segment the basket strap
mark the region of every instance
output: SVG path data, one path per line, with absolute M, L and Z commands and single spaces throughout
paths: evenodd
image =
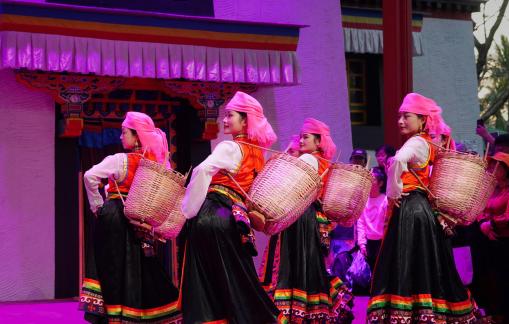
M 125 206 L 125 199 L 123 197 L 121 192 L 120 192 L 118 184 L 116 180 L 113 180 L 115 184 L 117 191 L 124 206 Z
M 430 196 L 434 199 L 436 199 L 436 197 L 430 190 L 422 181 L 419 177 L 415 172 L 413 169 L 409 169 L 409 172 L 417 179 L 420 184 Z
M 251 204 L 256 208 L 254 209 L 262 210 L 253 200 L 250 195 L 246 192 L 234 178 L 231 174 L 231 173 L 224 170 L 224 173 L 229 177 L 242 193 Z
M 238 188 L 245 197 L 252 202 L 252 200 L 248 193 L 246 192 L 234 178 L 231 174 L 231 173 L 224 170 L 223 173 L 227 175 L 233 182 Z
M 445 151 L 452 152 L 459 154 L 465 155 L 469 155 L 471 153 L 462 152 L 448 148 L 445 148 L 440 145 L 437 144 L 431 141 L 426 140 L 426 142 L 430 145 L 435 146 L 437 149 Z M 447 144 L 450 145 L 450 144 L 451 143 Z M 489 146 L 489 143 L 488 144 Z M 486 157 L 485 158 L 486 160 Z
M 288 148 L 283 152 L 276 150 L 271 149 L 260 146 L 250 143 L 240 141 L 241 143 L 267 151 L 278 154 L 288 154 L 287 152 Z M 333 163 L 333 161 L 327 159 L 322 157 L 316 156 L 315 157 L 317 158 L 328 162 Z
M 279 151 L 264 147 L 254 144 L 246 142 L 240 141 L 238 141 L 242 143 L 256 148 L 270 152 L 279 154 L 280 153 L 286 153 L 286 151 L 284 152 Z
M 325 176 L 326 176 L 330 169 L 330 167 L 328 167 L 320 176 L 322 180 L 323 180 Z
M 146 155 L 147 148 L 144 148 L 143 153 L 142 154 L 138 153 L 131 153 L 134 154 L 139 155 L 143 158 L 145 158 L 145 153 Z
M 452 236 L 453 234 L 453 228 L 457 223 L 459 221 L 446 214 L 439 211 L 438 220 L 443 229 L 447 236 Z M 438 201 L 436 197 L 430 190 L 422 181 L 412 169 L 408 170 L 415 176 L 421 185 L 426 191 L 435 201 L 435 205 L 438 209 Z

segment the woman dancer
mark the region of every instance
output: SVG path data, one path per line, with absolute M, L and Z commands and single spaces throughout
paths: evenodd
M 330 223 L 322 212 L 320 203 L 316 200 L 295 223 L 279 234 L 271 237 L 262 266 L 260 278 L 264 287 L 273 298 L 276 305 L 282 312 L 281 323 L 342 323 L 351 322 L 352 316 L 348 304 L 352 297 L 350 292 L 339 278 L 335 277 L 331 278 L 327 273 L 324 259 L 328 252 L 327 240 Z M 336 147 L 331 138 L 329 128 L 325 123 L 308 117 L 302 126 L 300 141 L 300 158 L 315 168 L 319 174 L 323 174 L 330 164 L 327 160 L 333 157 Z
M 233 140 L 219 143 L 210 156 L 194 169 L 191 180 L 187 188 L 182 209 L 188 219 L 188 234 L 185 251 L 181 293 L 181 300 L 185 323 L 203 323 L 207 322 L 222 323 L 256 324 L 273 323 L 277 321 L 278 311 L 259 283 L 252 258 L 254 244 L 246 212 L 243 191 L 248 191 L 254 179 L 264 164 L 263 151 L 256 146 L 268 147 L 275 142 L 276 136 L 263 114 L 263 109 L 257 99 L 238 91 L 226 107 L 226 116 L 223 120 L 224 134 L 232 134 Z
M 122 126 L 121 140 L 123 148 L 130 153 L 120 153 L 109 156 L 86 172 L 84 176 L 84 181 L 91 209 L 97 217 L 94 241 L 94 254 L 95 264 L 86 265 L 91 271 L 86 274 L 80 296 L 80 309 L 86 312 L 85 319 L 93 323 L 131 322 L 162 323 L 181 323 L 181 315 L 177 308 L 178 292 L 153 253 L 153 242 L 146 239 L 144 232 L 130 223 L 124 214 L 123 198 L 127 196 L 140 160 L 143 156 L 148 159 L 165 164 L 168 147 L 164 132 L 154 126 L 152 119 L 148 115 L 138 112 L 128 112 Z M 109 178 L 106 203 L 98 191 L 101 179 Z
M 441 108 L 432 100 L 416 93 L 410 93 L 405 98 L 399 110 L 400 114 L 398 123 L 401 134 L 408 139 L 389 164 L 388 171 L 387 195 L 389 199 L 389 208 L 393 208 L 374 272 L 368 309 L 368 323 L 472 323 L 476 321 L 474 314 L 474 304 L 468 291 L 464 288 L 456 269 L 449 240 L 446 236 L 433 211 L 421 183 L 428 185 L 430 177 L 430 167 L 435 155 L 435 145 L 431 145 L 431 134 L 441 134 L 437 127 L 442 126 Z

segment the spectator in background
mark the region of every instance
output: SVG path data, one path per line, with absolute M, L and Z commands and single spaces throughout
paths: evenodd
M 393 146 L 385 144 L 376 149 L 376 153 L 375 154 L 378 165 L 380 167 L 385 171 L 386 169 L 388 159 L 396 155 L 396 150 Z
M 334 273 L 338 273 L 345 274 L 351 262 L 351 255 L 349 254 L 355 246 L 356 239 L 355 238 L 355 226 L 346 227 L 346 226 L 337 225 L 331 232 L 329 236 L 331 240 L 331 254 L 327 260 L 329 268 L 334 268 L 330 270 Z M 349 161 L 349 163 L 366 167 L 367 163 L 367 152 L 363 149 L 357 148 L 352 151 Z M 341 262 L 338 261 L 338 256 L 341 260 Z
M 481 120 L 478 120 L 476 129 L 476 133 L 487 143 L 489 143 L 492 148 L 495 143 L 495 136 L 488 131 L 484 124 Z
M 490 155 L 500 152 L 509 153 L 509 134 L 503 134 L 499 135 L 496 133 L 490 133 L 486 127 L 482 123 L 478 122 L 476 129 L 476 133 L 487 143 L 489 143 L 491 148 L 490 151 Z
M 357 243 L 361 251 L 367 258 L 367 262 L 372 270 L 374 267 L 383 236 L 384 232 L 384 228 L 387 206 L 387 198 L 385 194 L 386 184 L 386 175 L 384 170 L 379 167 L 372 168 L 372 174 L 376 181 L 373 183 L 367 205 L 357 223 Z
M 347 246 L 351 245 L 353 247 L 355 244 L 355 231 L 354 226 L 347 227 L 339 225 L 338 224 L 330 234 L 330 237 L 332 241 L 331 244 L 334 243 L 336 247 L 338 245 Z M 366 167 L 367 163 L 367 154 L 366 150 L 357 148 L 358 149 L 354 149 L 350 156 L 349 163 Z
M 507 277 L 509 269 L 509 153 L 498 152 L 490 159 L 489 168 L 495 172 L 497 187 L 490 198 L 484 211 L 478 218 L 477 222 L 473 224 L 477 230 L 477 235 L 473 237 L 471 244 L 474 273 L 472 285 L 472 291 L 480 307 L 484 308 L 488 314 L 492 316 L 495 323 L 509 323 L 509 299 L 507 295 L 509 290 L 509 281 Z
M 352 164 L 360 165 L 364 167 L 366 167 L 368 161 L 367 160 L 367 154 L 366 150 L 357 148 L 358 149 L 354 149 L 350 157 L 349 162 Z
M 502 152 L 503 153 L 509 153 L 509 134 L 504 134 L 497 136 L 494 141 L 494 153 Z

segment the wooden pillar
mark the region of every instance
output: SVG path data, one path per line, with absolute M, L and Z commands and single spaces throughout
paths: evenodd
M 405 95 L 412 91 L 412 52 L 413 48 L 412 39 L 412 0 L 385 0 L 383 3 L 383 59 L 384 83 L 383 87 L 384 117 L 384 143 L 399 147 L 401 144 L 401 139 L 397 125 L 398 109 Z

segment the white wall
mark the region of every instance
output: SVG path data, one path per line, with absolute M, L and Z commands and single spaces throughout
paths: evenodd
M 290 23 L 310 26 L 301 30 L 300 38 L 297 53 L 301 68 L 301 84 L 297 86 L 285 87 L 267 87 L 259 89 L 254 95 L 261 102 L 270 121 L 279 137 L 278 143 L 274 147 L 285 148 L 292 134 L 298 134 L 303 121 L 307 117 L 313 117 L 324 121 L 331 127 L 333 139 L 338 147 L 343 152 L 342 156 L 345 161 L 351 150 L 351 131 L 347 92 L 346 74 L 341 21 L 340 2 L 331 0 L 302 0 L 298 1 L 288 0 L 275 1 L 271 0 L 214 0 L 215 17 L 227 19 L 279 23 Z
M 50 299 L 54 297 L 54 196 L 54 153 L 55 121 L 54 102 L 49 95 L 36 91 L 31 91 L 16 81 L 13 70 L 0 70 L 0 248 L 0 301 Z
M 477 97 L 477 83 L 475 67 L 472 21 L 428 18 L 424 18 L 422 32 L 424 55 L 413 59 L 413 71 L 414 91 L 421 93 L 432 98 L 442 107 L 445 120 L 452 127 L 454 138 L 458 141 L 465 142 L 469 148 L 481 152 L 481 140 L 475 133 L 476 121 L 479 117 L 479 103 Z

